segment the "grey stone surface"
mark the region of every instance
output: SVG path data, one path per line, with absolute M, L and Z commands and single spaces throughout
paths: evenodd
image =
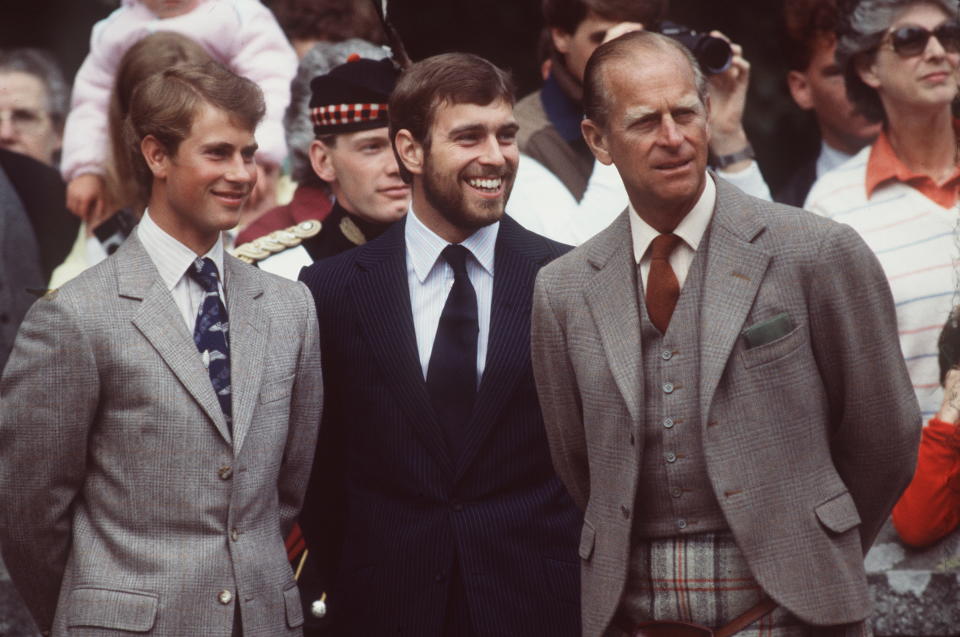
M 889 520 L 867 556 L 866 567 L 874 603 L 873 628 L 877 637 L 960 637 L 960 532 L 956 532 L 939 543 L 924 550 L 911 549 L 900 543 Z

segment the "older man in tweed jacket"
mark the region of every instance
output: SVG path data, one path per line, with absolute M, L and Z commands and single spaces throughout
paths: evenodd
M 583 628 L 585 637 L 632 635 L 639 624 L 650 621 L 691 621 L 717 629 L 742 617 L 746 635 L 863 634 L 870 605 L 862 558 L 913 471 L 920 423 L 916 400 L 898 347 L 894 309 L 883 273 L 870 251 L 852 230 L 799 210 L 754 200 L 705 171 L 708 108 L 702 76 L 684 47 L 653 33 L 634 33 L 600 47 L 587 67 L 585 138 L 601 162 L 616 164 L 630 195 L 631 207 L 602 234 L 541 270 L 536 287 L 532 339 L 534 369 L 555 467 L 585 515 L 580 544 Z

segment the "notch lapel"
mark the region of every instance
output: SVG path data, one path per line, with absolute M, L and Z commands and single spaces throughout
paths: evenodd
M 405 221 L 399 221 L 387 230 L 378 241 L 367 244 L 357 259 L 357 266 L 361 271 L 352 283 L 351 296 L 354 300 L 363 333 L 367 335 L 378 364 L 387 378 L 396 400 L 424 444 L 444 469 L 452 474 L 453 468 L 443 435 L 436 418 L 424 379 L 418 351 L 407 277 L 406 250 L 404 238 Z
M 714 392 L 726 366 L 732 348 L 743 327 L 771 258 L 769 254 L 751 242 L 763 231 L 764 225 L 754 209 L 754 203 L 718 178 L 717 183 L 717 201 L 707 249 L 706 274 L 703 287 L 700 326 L 700 406 L 703 423 L 707 420 Z
M 522 374 L 530 369 L 530 320 L 534 282 L 539 266 L 550 257 L 549 253 L 534 242 L 525 239 L 519 226 L 511 218 L 503 217 L 501 222 L 495 250 L 494 266 L 495 270 L 491 307 L 491 313 L 487 356 L 473 411 L 464 436 L 464 447 L 458 461 L 456 479 L 460 478 L 471 464 Z
M 585 299 L 598 329 L 610 370 L 634 423 L 639 423 L 642 416 L 641 406 L 643 397 L 642 358 L 639 311 L 637 297 L 636 268 L 632 251 L 632 242 L 627 209 L 605 230 L 598 236 L 590 248 L 588 260 L 597 271 L 591 284 L 585 293 Z
M 118 291 L 120 296 L 142 301 L 132 319 L 134 325 L 152 345 L 179 381 L 197 402 L 226 441 L 230 443 L 231 439 L 223 413 L 207 372 L 203 365 L 192 337 L 185 324 L 172 296 L 165 286 L 152 261 L 134 232 L 124 243 L 116 254 L 118 279 Z
M 225 266 L 226 274 L 224 284 L 229 325 L 229 337 L 233 415 L 234 455 L 239 454 L 244 438 L 250 427 L 254 410 L 259 397 L 263 371 L 263 361 L 266 351 L 268 329 L 263 324 L 261 298 L 263 289 L 254 270 L 229 255 L 225 255 Z

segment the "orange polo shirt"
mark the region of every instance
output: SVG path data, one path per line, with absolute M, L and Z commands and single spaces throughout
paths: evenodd
M 960 195 L 960 167 L 955 168 L 953 173 L 943 184 L 938 184 L 929 176 L 911 171 L 896 155 L 885 132 L 882 130 L 871 150 L 866 169 L 866 184 L 867 198 L 871 197 L 877 187 L 891 180 L 903 182 L 919 191 L 928 198 L 945 208 L 954 207 Z M 954 120 L 954 130 L 960 138 L 960 120 Z

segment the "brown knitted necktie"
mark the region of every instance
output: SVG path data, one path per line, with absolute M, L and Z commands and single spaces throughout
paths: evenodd
M 651 259 L 646 288 L 646 304 L 649 318 L 654 325 L 662 333 L 666 332 L 680 292 L 680 286 L 677 278 L 668 260 L 672 252 L 682 240 L 679 236 L 672 234 L 660 234 L 651 243 Z

